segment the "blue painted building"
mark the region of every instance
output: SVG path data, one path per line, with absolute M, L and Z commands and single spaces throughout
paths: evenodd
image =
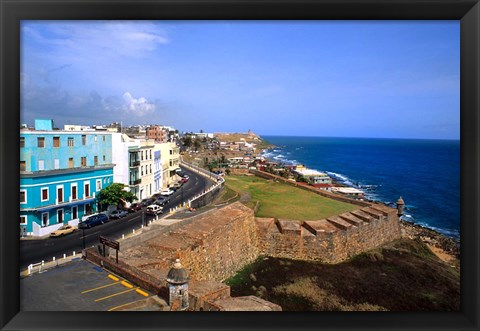
M 76 225 L 82 216 L 95 213 L 97 209 L 96 196 L 101 189 L 113 183 L 112 144 L 112 135 L 103 131 L 61 131 L 53 129 L 53 120 L 35 120 L 35 130 L 20 130 L 20 232 L 22 236 L 44 236 L 64 224 Z

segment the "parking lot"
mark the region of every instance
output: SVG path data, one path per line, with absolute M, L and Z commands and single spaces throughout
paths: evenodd
M 42 272 L 33 274 L 20 280 L 20 305 L 22 311 L 111 311 L 120 310 L 127 305 L 143 301 L 152 296 L 151 293 L 99 267 L 81 259 L 76 259 L 71 262 Z

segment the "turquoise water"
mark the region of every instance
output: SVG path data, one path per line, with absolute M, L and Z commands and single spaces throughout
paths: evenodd
M 459 239 L 460 233 L 460 141 L 448 140 L 424 140 L 306 137 L 261 136 L 266 140 L 277 147 L 265 152 L 264 156 L 269 159 L 288 164 L 303 164 L 309 168 L 327 172 L 331 177 L 342 183 L 365 191 L 367 198 L 393 205 L 400 195 L 406 203 L 405 219 L 433 229 L 446 235 Z

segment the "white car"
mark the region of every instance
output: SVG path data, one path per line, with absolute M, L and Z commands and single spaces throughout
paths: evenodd
M 168 196 L 173 194 L 174 192 L 173 190 L 167 189 L 166 190 L 162 190 L 159 194 L 164 196 Z
M 163 212 L 163 208 L 161 206 L 155 205 L 149 205 L 146 209 L 146 213 L 149 214 L 155 215 L 160 214 Z

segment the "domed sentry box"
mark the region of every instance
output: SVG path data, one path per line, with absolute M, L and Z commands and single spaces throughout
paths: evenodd
M 169 303 L 171 311 L 182 311 L 187 310 L 189 306 L 188 295 L 188 283 L 189 279 L 187 271 L 183 268 L 181 264 L 179 259 L 176 259 L 173 267 L 168 271 L 166 282 L 167 280 L 169 291 Z
M 400 196 L 396 203 L 397 207 L 397 214 L 398 216 L 402 216 L 404 213 L 405 204 L 404 201 L 401 196 Z

